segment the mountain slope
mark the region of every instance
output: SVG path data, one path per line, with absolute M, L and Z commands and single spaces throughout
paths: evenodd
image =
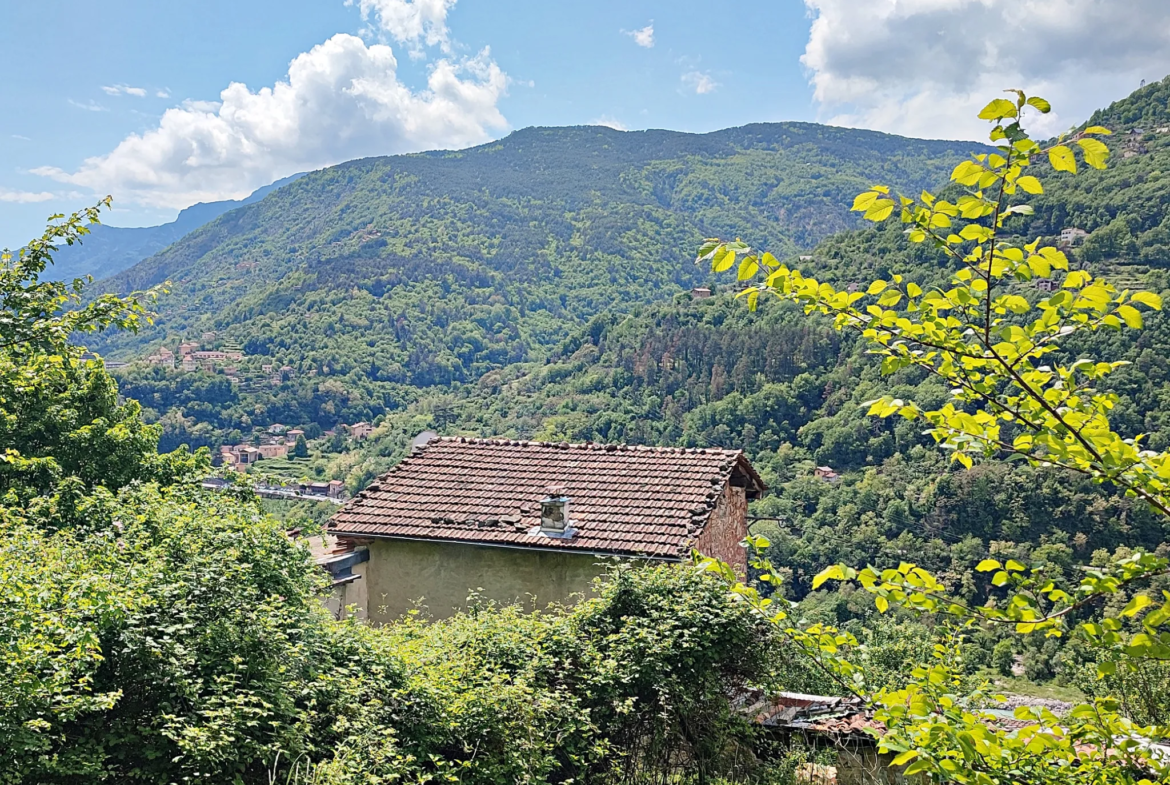
M 159 252 L 193 230 L 238 207 L 258 202 L 270 193 L 303 175 L 296 174 L 259 189 L 244 199 L 195 204 L 181 211 L 174 221 L 153 227 L 118 227 L 103 225 L 94 227 L 83 243 L 61 248 L 49 273 L 64 281 L 87 275 L 99 280 L 120 272 Z
M 117 336 L 95 347 L 117 357 L 141 356 L 147 343 L 210 331 L 244 345 L 249 353 L 308 372 L 417 387 L 469 380 L 506 363 L 535 358 L 598 311 L 659 299 L 707 278 L 690 263 L 698 239 L 711 234 L 749 234 L 789 253 L 856 223 L 847 208 L 853 193 L 878 179 L 914 189 L 938 181 L 973 144 L 912 140 L 871 132 L 796 123 L 754 125 L 702 135 L 662 131 L 622 132 L 596 127 L 527 129 L 471 150 L 360 160 L 312 173 L 260 202 L 224 215 L 154 257 L 110 279 L 102 288 L 125 291 L 171 280 L 174 293 L 162 303 L 159 325 L 139 336 Z

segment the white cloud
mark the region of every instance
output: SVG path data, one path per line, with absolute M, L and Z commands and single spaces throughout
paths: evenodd
M 96 112 L 107 111 L 106 107 L 96 103 L 92 99 L 85 103 L 79 102 L 73 99 L 68 99 L 68 103 L 73 106 L 80 109 Z
M 11 134 L 11 138 L 24 141 L 31 141 L 31 138 L 23 135 L 17 134 Z
M 624 131 L 628 130 L 627 126 L 620 121 L 613 117 L 608 115 L 603 115 L 592 120 L 589 124 L 607 127 L 620 131 Z
M 457 148 L 489 140 L 493 132 L 507 127 L 497 104 L 507 89 L 507 78 L 485 50 L 473 58 L 457 62 L 441 58 L 432 65 L 425 90 L 413 91 L 397 79 L 397 63 L 389 45 L 368 45 L 353 35 L 339 34 L 292 60 L 286 80 L 254 92 L 237 82 L 222 91 L 219 102 L 189 102 L 166 111 L 154 130 L 128 136 L 108 154 L 86 159 L 75 172 L 45 165 L 32 172 L 120 199 L 157 207 L 181 208 L 198 201 L 240 197 L 280 177 L 360 157 L 441 148 Z
M 445 18 L 457 0 L 347 0 L 347 5 L 358 4 L 364 20 L 374 16 L 380 28 L 391 35 L 398 42 L 407 44 L 412 57 L 422 57 L 422 44 L 429 46 L 439 45 L 445 53 L 451 50 Z
M 1136 90 L 1141 79 L 1159 79 L 1170 71 L 1170 5 L 1163 0 L 1129 0 L 1125 4 L 1098 0 L 804 0 L 814 20 L 802 62 L 810 71 L 815 97 L 829 122 L 923 136 L 986 139 L 987 124 L 974 117 L 980 108 L 1004 89 L 1017 87 L 1049 99 L 1057 111 L 1032 126 L 1039 134 L 1053 133 L 1082 121 L 1096 108 Z
M 0 202 L 19 203 L 35 203 L 47 201 L 55 198 L 55 194 L 48 192 L 39 192 L 15 191 L 0 187 Z
M 118 85 L 102 86 L 101 88 L 107 95 L 115 96 L 124 94 L 139 97 L 145 97 L 148 91 L 144 88 L 131 86 L 123 84 L 116 84 Z
M 160 98 L 166 98 L 170 97 L 170 92 L 168 88 L 163 88 L 155 91 L 155 97 Z
M 636 44 L 641 47 L 648 48 L 652 48 L 655 43 L 653 22 L 640 29 L 631 31 L 622 31 L 627 35 L 631 36 Z
M 708 73 L 692 70 L 683 74 L 681 78 L 684 85 L 700 95 L 713 92 L 719 85 Z

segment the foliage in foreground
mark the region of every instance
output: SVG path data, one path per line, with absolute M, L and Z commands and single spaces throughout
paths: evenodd
M 190 481 L 206 469 L 206 455 L 157 455 L 158 429 L 144 425 L 134 404 L 119 404 L 111 379 L 69 339 L 77 332 L 135 325 L 147 316 L 138 298 L 104 298 L 79 306 L 80 280 L 71 287 L 39 280 L 57 242 L 76 242 L 86 229 L 75 215 L 0 264 L 0 414 L 10 446 L 4 458 L 0 518 L 0 783 L 264 783 L 286 776 L 355 783 L 463 781 L 469 783 L 537 782 L 669 775 L 684 759 L 706 774 L 726 770 L 725 753 L 747 732 L 728 702 L 737 689 L 764 678 L 769 629 L 710 577 L 674 567 L 620 570 L 588 601 L 565 611 L 526 615 L 512 608 L 484 608 L 442 623 L 410 620 L 384 630 L 332 619 L 320 602 L 325 580 L 308 555 L 250 495 L 211 495 Z
M 1060 348 L 1073 335 L 1143 327 L 1142 308 L 1160 310 L 1161 298 L 1151 292 L 1120 290 L 1084 270 L 1072 270 L 1062 250 L 1012 236 L 1010 220 L 1033 211 L 1022 199 L 1045 189 L 1029 167 L 1043 156 L 1055 170 L 1077 174 L 1077 148 L 1085 165 L 1104 169 L 1109 150 L 1097 137 L 1110 132 L 1095 125 L 1044 147 L 1027 136 L 1020 119 L 1027 109 L 1048 113 L 1048 102 L 1013 90 L 1013 99 L 992 100 L 979 116 L 994 123 L 990 138 L 999 150 L 958 165 L 950 178 L 963 189 L 945 198 L 925 191 L 916 199 L 877 185 L 856 198 L 853 208 L 877 223 L 899 215 L 911 242 L 931 245 L 955 270 L 948 286 L 924 286 L 896 274 L 856 291 L 839 291 L 739 242 L 709 241 L 699 253 L 717 271 L 737 266 L 740 280 L 763 279 L 742 293 L 753 310 L 762 295 L 774 295 L 833 318 L 837 329 L 857 332 L 882 359 L 885 374 L 912 367 L 945 382 L 952 399 L 938 407 L 886 396 L 869 404 L 869 414 L 925 422 L 932 438 L 966 468 L 976 460 L 1007 458 L 1066 469 L 1119 487 L 1163 515 L 1170 515 L 1170 454 L 1145 448 L 1141 435 L 1129 439 L 1113 430 L 1109 417 L 1119 397 L 1105 388 L 1109 376 L 1124 363 L 1070 358 Z M 981 625 L 1011 629 L 1018 635 L 1073 636 L 1098 652 L 1097 673 L 1101 678 L 1149 675 L 1151 663 L 1170 661 L 1170 594 L 1157 584 L 1170 573 L 1170 561 L 1138 550 L 1082 570 L 1080 580 L 1053 580 L 1042 566 L 987 558 L 976 569 L 991 574 L 992 594 L 983 605 L 970 604 L 930 572 L 905 560 L 895 569 L 838 565 L 822 571 L 813 588 L 829 580 L 857 581 L 883 613 L 893 605 L 940 616 L 956 629 L 952 645 L 938 645 L 933 666 L 918 669 L 907 683 L 875 690 L 847 651 L 858 643 L 852 635 L 826 625 L 792 626 L 787 601 L 763 597 L 753 588 L 738 583 L 735 589 L 846 689 L 869 699 L 887 730 L 878 742 L 907 772 L 940 782 L 1144 782 L 1170 779 L 1170 763 L 1153 743 L 1170 735 L 1170 727 L 1138 724 L 1107 689 L 1061 718 L 1044 709 L 1019 709 L 1016 716 L 1031 723 L 1018 730 L 1007 730 L 982 709 L 993 699 L 984 685 L 970 689 L 963 675 L 963 635 Z M 1060 288 L 1041 297 L 1010 285 L 1056 274 Z M 761 559 L 762 581 L 779 581 L 776 571 Z M 726 566 L 711 562 L 707 566 L 726 573 Z
M 311 767 L 339 782 L 443 781 L 452 775 L 467 783 L 539 782 L 621 777 L 674 770 L 681 757 L 710 775 L 728 768 L 727 753 L 739 743 L 744 760 L 750 729 L 731 709 L 730 694 L 765 677 L 769 631 L 747 607 L 730 599 L 719 581 L 679 567 L 624 569 L 607 581 L 597 597 L 566 611 L 524 615 L 518 608 L 484 607 L 442 622 L 413 618 L 381 630 L 331 619 L 320 603 L 321 578 L 304 551 L 250 502 L 143 485 L 116 498 L 100 492 L 86 510 L 99 532 L 45 531 L 6 508 L 0 531 L 0 627 L 9 654 L 0 663 L 2 782 L 265 782 L 269 772 Z

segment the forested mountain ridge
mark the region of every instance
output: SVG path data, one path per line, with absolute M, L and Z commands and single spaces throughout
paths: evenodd
M 195 204 L 181 211 L 175 220 L 158 226 L 136 227 L 94 226 L 83 243 L 62 247 L 55 258 L 51 273 L 56 278 L 67 280 L 88 275 L 98 280 L 112 276 L 157 253 L 192 231 L 223 214 L 239 207 L 259 201 L 272 192 L 301 176 L 296 174 L 260 188 L 244 199 Z
M 373 381 L 417 387 L 468 380 L 508 363 L 538 357 L 596 312 L 661 298 L 706 278 L 687 258 L 697 239 L 712 233 L 751 233 L 793 252 L 856 222 L 847 210 L 849 195 L 877 178 L 915 188 L 937 180 L 975 146 L 969 143 L 915 141 L 872 132 L 796 123 L 762 124 L 701 135 L 663 131 L 621 132 L 599 127 L 525 129 L 497 142 L 468 150 L 360 160 L 312 173 L 259 202 L 222 216 L 156 256 L 100 284 L 105 291 L 126 291 L 171 280 L 174 292 L 161 303 L 158 326 L 136 337 L 118 336 L 95 347 L 116 358 L 140 356 L 149 342 L 215 331 L 245 346 L 248 354 L 333 376 L 356 370 Z

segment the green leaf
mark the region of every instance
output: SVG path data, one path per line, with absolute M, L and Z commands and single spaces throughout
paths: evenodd
M 1043 188 L 1039 179 L 1030 175 L 1026 175 L 1016 179 L 1016 185 L 1027 193 L 1032 194 L 1039 194 L 1043 193 Z
M 976 566 L 976 571 L 981 572 L 988 572 L 999 569 L 1002 565 L 999 561 L 992 559 L 985 559 Z
M 723 272 L 729 269 L 735 264 L 736 256 L 736 252 L 724 247 L 715 252 L 712 261 L 712 269 L 715 273 Z
M 914 759 L 920 754 L 917 750 L 912 749 L 904 752 L 898 755 L 891 761 L 891 765 L 896 766 L 902 766 Z
M 885 280 L 876 280 L 871 283 L 868 288 L 866 294 L 871 295 L 879 294 L 887 288 L 888 284 Z
M 1142 304 L 1154 310 L 1161 310 L 1162 306 L 1162 300 L 1160 296 L 1152 292 L 1140 291 L 1133 294 L 1130 299 L 1133 302 Z
M 867 220 L 875 222 L 880 222 L 885 220 L 892 214 L 895 204 L 893 200 L 889 199 L 877 199 L 866 211 L 863 217 Z
M 815 576 L 812 582 L 812 587 L 815 591 L 828 580 L 842 580 L 844 576 L 841 565 L 833 565 L 823 570 Z
M 1031 106 L 1039 111 L 1043 114 L 1048 114 L 1051 110 L 1051 106 L 1048 101 L 1040 97 L 1033 96 L 1027 99 L 1027 105 Z
M 1145 608 L 1153 604 L 1153 600 L 1148 596 L 1144 594 L 1136 594 L 1129 602 L 1121 612 L 1120 616 L 1127 617 L 1132 617 L 1139 613 Z
M 748 280 L 754 277 L 759 272 L 759 264 L 754 256 L 749 256 L 744 258 L 739 267 L 737 275 L 737 279 L 741 281 Z
M 1077 168 L 1075 157 L 1071 149 L 1063 145 L 1057 145 L 1049 150 L 1049 160 L 1054 169 L 1058 171 L 1066 171 L 1076 174 Z
M 880 613 L 884 613 L 889 609 L 889 604 L 888 599 L 880 595 L 875 597 L 875 605 Z
M 1117 308 L 1117 313 L 1131 329 L 1141 329 L 1143 325 L 1143 321 L 1141 313 L 1134 307 L 1127 305 L 1122 305 Z
M 1112 131 L 1105 127 L 1101 126 L 1092 126 L 1085 129 L 1082 133 L 1090 134 L 1111 135 Z
M 1014 313 L 1019 314 L 1025 313 L 1030 310 L 1031 306 L 1029 302 L 1024 297 L 1017 295 L 1008 295 L 1002 298 L 1002 303 L 1006 308 Z
M 873 191 L 866 191 L 855 197 L 851 210 L 864 212 L 870 208 L 874 201 L 878 199 L 879 194 Z
M 1106 162 L 1109 156 L 1109 151 L 1106 145 L 1098 139 L 1084 138 L 1077 140 L 1077 143 L 1082 149 L 1085 162 L 1092 167 L 1098 169 L 1102 169 L 1106 168 Z
M 1017 117 L 1018 113 L 1016 105 L 1007 99 L 997 98 L 988 103 L 979 113 L 978 118 L 986 120 L 997 120 L 1005 118 L 1012 118 Z
M 1001 570 L 1001 571 L 995 573 L 991 581 L 992 585 L 999 587 L 1005 585 L 1009 579 L 1009 573 Z

